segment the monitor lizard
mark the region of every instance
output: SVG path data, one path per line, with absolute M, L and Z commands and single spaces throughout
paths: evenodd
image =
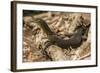
M 40 26 L 41 29 L 42 27 L 42 30 L 46 33 L 47 37 L 51 44 L 57 45 L 58 46 L 62 48 L 65 48 L 66 49 L 70 47 L 75 48 L 79 47 L 81 44 L 83 40 L 83 34 L 84 34 L 86 30 L 86 26 L 84 29 L 84 26 L 80 25 L 82 26 L 80 26 L 76 29 L 77 31 L 77 32 L 73 34 L 71 38 L 65 40 L 63 39 L 51 30 L 45 21 L 39 18 L 38 18 L 33 21 L 31 22 L 38 23 L 36 24 Z

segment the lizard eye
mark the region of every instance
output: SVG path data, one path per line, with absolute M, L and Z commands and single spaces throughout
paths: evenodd
M 38 22 L 42 21 L 40 19 L 36 19 L 37 23 Z

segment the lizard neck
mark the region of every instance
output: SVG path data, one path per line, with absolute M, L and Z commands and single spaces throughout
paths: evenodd
M 44 32 L 48 35 L 52 35 L 53 33 L 45 21 L 41 21 L 41 23 L 39 23 L 40 26 Z

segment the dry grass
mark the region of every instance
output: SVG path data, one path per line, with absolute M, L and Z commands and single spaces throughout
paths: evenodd
M 45 50 L 44 48 L 46 40 L 47 41 L 49 40 L 46 38 L 46 34 L 42 31 L 42 29 L 35 24 L 29 22 L 35 19 L 36 18 L 40 18 L 46 21 L 51 30 L 60 35 L 60 36 L 64 36 L 65 34 L 74 33 L 74 29 L 79 25 L 80 25 L 82 21 L 83 21 L 83 25 L 85 25 L 85 26 L 89 24 L 91 24 L 90 18 L 91 20 L 90 14 L 86 13 L 69 13 L 65 12 L 67 13 L 61 12 L 45 12 L 47 13 L 36 14 L 38 15 L 27 16 L 23 17 L 25 23 L 23 29 L 23 62 L 29 62 L 46 61 L 50 61 L 52 57 L 53 62 L 54 61 L 65 60 L 77 60 L 90 59 L 91 57 L 91 46 L 90 48 L 91 42 L 91 33 L 90 28 L 88 32 L 87 40 L 82 42 L 82 45 L 77 48 L 73 48 L 69 47 L 73 50 L 64 49 L 66 48 L 61 48 L 55 45 L 52 45 Z M 81 15 L 84 19 L 84 21 L 82 20 L 80 18 Z M 47 53 L 45 55 L 44 51 L 44 49 Z M 65 39 L 67 38 L 68 40 L 67 36 Z M 31 25 L 33 26 L 30 26 Z

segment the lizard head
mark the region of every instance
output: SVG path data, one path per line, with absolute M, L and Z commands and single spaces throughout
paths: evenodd
M 39 25 L 43 23 L 44 21 L 44 20 L 40 18 L 37 18 L 33 20 L 34 23 L 38 23 Z
M 45 25 L 46 23 L 43 19 L 39 18 L 37 18 L 33 20 L 33 23 L 35 23 L 39 25 L 40 27 L 44 27 L 44 23 Z
M 33 23 L 35 23 L 41 27 L 39 28 L 42 28 L 45 33 L 48 34 L 52 34 L 53 33 L 46 22 L 46 21 L 40 18 L 35 18 L 37 19 L 34 19 Z

